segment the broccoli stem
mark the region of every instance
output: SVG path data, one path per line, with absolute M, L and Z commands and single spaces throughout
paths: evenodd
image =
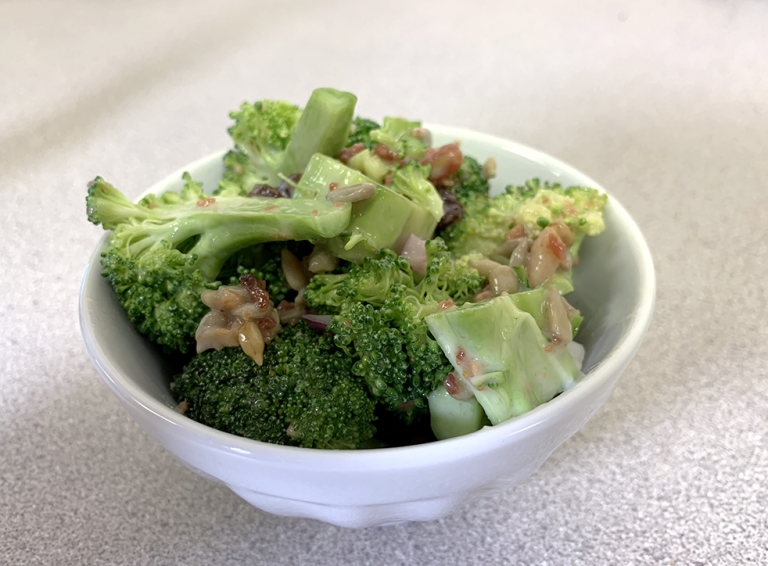
M 332 156 L 337 155 L 345 146 L 354 114 L 357 97 L 353 94 L 329 88 L 319 88 L 313 92 L 298 122 L 279 167 L 279 172 L 289 175 L 303 171 L 312 156 L 316 153 Z

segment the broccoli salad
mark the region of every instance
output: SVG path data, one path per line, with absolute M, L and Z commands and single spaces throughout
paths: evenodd
M 217 187 L 204 187 L 185 172 L 183 191 L 148 196 L 135 203 L 99 176 L 88 185 L 87 219 L 112 233 L 102 256 L 103 271 L 132 325 L 179 365 L 169 382 L 179 413 L 218 430 L 269 443 L 321 449 L 349 449 L 399 446 L 456 437 L 507 421 L 549 401 L 579 380 L 583 349 L 573 340 L 584 317 L 564 297 L 573 290 L 572 276 L 584 238 L 602 233 L 606 196 L 591 188 L 562 186 L 533 179 L 491 197 L 489 180 L 497 174 L 493 157 L 482 163 L 463 152 L 459 141 L 435 148 L 431 133 L 417 121 L 387 117 L 379 123 L 355 115 L 356 96 L 328 88 L 316 89 L 303 109 L 288 102 L 266 100 L 245 104 L 230 114 L 233 148 L 223 157 L 224 173 Z

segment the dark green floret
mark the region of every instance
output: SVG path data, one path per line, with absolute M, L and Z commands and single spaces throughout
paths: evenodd
M 174 380 L 173 392 L 178 401 L 187 400 L 187 417 L 222 431 L 268 443 L 326 449 L 355 449 L 375 435 L 374 419 L 375 401 L 371 399 L 363 381 L 351 372 L 354 361 L 334 346 L 332 337 L 313 330 L 302 321 L 294 327 L 287 327 L 265 348 L 264 364 L 259 366 L 239 348 L 228 348 L 218 351 L 208 351 L 194 357 Z
M 293 301 L 296 293 L 290 286 L 285 276 L 282 266 L 281 253 L 283 248 L 288 248 L 297 258 L 301 259 L 312 251 L 312 245 L 307 242 L 271 242 L 250 247 L 239 251 L 229 259 L 222 269 L 219 279 L 230 285 L 238 285 L 242 276 L 249 273 L 257 279 L 266 281 L 266 289 L 275 305 L 284 300 Z
M 359 117 L 356 117 L 352 123 L 347 141 L 346 147 L 349 147 L 357 143 L 363 143 L 366 149 L 371 150 L 378 144 L 371 139 L 370 132 L 381 128 L 381 125 L 371 120 Z
M 487 197 L 490 189 L 489 181 L 483 177 L 481 164 L 474 158 L 468 155 L 464 155 L 463 163 L 456 175 L 456 182 L 451 188 L 454 193 L 461 204 L 465 206 L 473 199 Z
M 334 336 L 335 344 L 356 359 L 352 372 L 364 378 L 372 394 L 390 410 L 400 413 L 407 421 L 427 410 L 426 396 L 444 380 L 451 367 L 437 344 L 431 336 L 424 320 L 427 315 L 437 312 L 442 301 L 452 300 L 457 304 L 465 303 L 485 285 L 485 279 L 464 260 L 453 261 L 442 239 L 427 241 L 427 258 L 426 275 L 421 277 L 413 273 L 406 259 L 387 249 L 350 267 L 346 273 L 316 275 L 312 280 L 305 294 L 309 304 L 318 307 L 333 307 L 337 313 L 328 329 Z

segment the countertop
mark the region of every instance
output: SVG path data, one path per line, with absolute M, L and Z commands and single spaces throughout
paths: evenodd
M 687 1 L 389 2 L 93 2 L 0 2 L 0 238 L 4 255 L 0 277 L 0 564 L 230 564 L 437 565 L 768 564 L 768 59 L 768 2 Z M 439 521 L 357 531 L 261 513 L 227 490 L 188 471 L 133 423 L 91 367 L 78 329 L 77 296 L 84 265 L 102 232 L 85 221 L 85 183 L 99 173 L 133 196 L 179 167 L 227 145 L 228 112 L 246 99 L 275 98 L 303 102 L 316 86 L 332 86 L 358 94 L 360 115 L 399 115 L 467 127 L 520 141 L 553 154 L 602 182 L 636 219 L 652 250 L 658 277 L 657 307 L 645 342 L 604 408 L 522 485 Z

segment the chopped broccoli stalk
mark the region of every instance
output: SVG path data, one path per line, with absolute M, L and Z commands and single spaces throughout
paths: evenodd
M 379 124 L 371 120 L 359 117 L 356 117 L 351 124 L 346 146 L 349 147 L 357 143 L 363 143 L 366 149 L 370 150 L 374 148 L 376 144 L 371 138 L 370 134 L 373 130 L 377 130 L 381 128 Z
M 384 145 L 396 152 L 402 158 L 408 157 L 416 159 L 419 159 L 425 156 L 427 146 L 419 139 L 412 135 L 413 130 L 421 126 L 421 122 L 414 122 L 399 118 L 384 117 L 382 128 L 370 132 L 370 136 L 373 141 Z
M 422 166 L 415 162 L 410 162 L 403 168 L 396 171 L 392 178 L 391 190 L 404 196 L 423 207 L 439 222 L 443 215 L 443 201 L 434 186 L 429 180 L 430 166 Z
M 469 388 L 483 408 L 491 423 L 495 425 L 531 410 L 572 386 L 581 375 L 571 355 L 565 348 L 552 346 L 543 334 L 532 316 L 516 307 L 511 294 L 484 302 L 466 305 L 457 309 L 441 311 L 427 317 L 427 323 L 433 335 L 454 367 L 456 376 Z M 480 368 L 477 373 L 471 374 L 472 367 Z
M 372 183 L 371 179 L 359 172 L 330 157 L 319 153 L 312 156 L 308 163 L 305 171 L 298 183 L 294 197 L 317 198 L 320 194 L 324 198 L 328 194 L 331 183 L 335 183 L 340 187 L 344 187 L 362 183 Z
M 531 315 L 540 329 L 544 329 L 545 325 L 545 293 L 546 289 L 542 286 L 533 290 L 517 293 L 510 295 L 511 300 L 518 309 Z M 573 290 L 569 277 L 564 273 L 559 273 L 547 282 L 553 284 L 561 294 L 567 294 Z M 574 335 L 574 337 L 578 329 L 578 326 L 583 318 L 578 311 L 571 319 Z
M 262 101 L 251 104 L 245 102 L 238 111 L 230 114 L 236 123 L 228 130 L 236 146 L 224 157 L 225 173 L 216 195 L 247 195 L 256 183 L 276 186 L 281 182 L 280 175 L 289 175 L 303 171 L 313 153 L 337 155 L 346 142 L 357 98 L 352 94 L 322 87 L 313 92 L 304 110 L 284 101 Z
M 375 184 L 378 190 L 372 198 L 352 204 L 351 220 L 341 236 L 328 240 L 326 245 L 330 252 L 343 259 L 357 261 L 374 254 L 382 248 L 400 250 L 408 236 L 412 234 L 423 239 L 431 238 L 438 221 L 427 209 L 390 189 L 376 183 L 371 179 L 336 160 L 317 153 L 310 161 L 298 185 L 297 195 L 311 196 L 322 192 L 326 195 L 330 183 L 338 183 L 341 187 L 366 182 Z
M 305 323 L 301 322 L 294 327 L 286 326 L 265 350 L 263 366 L 259 366 L 239 348 L 226 348 L 219 351 L 207 351 L 195 356 L 174 380 L 173 393 L 179 401 L 186 400 L 188 405 L 187 417 L 222 431 L 269 443 L 324 449 L 354 449 L 372 438 L 375 432 L 374 421 L 375 401 L 369 396 L 364 382 L 351 372 L 353 360 L 333 345 L 333 337 L 313 330 Z
M 291 138 L 280 166 L 280 172 L 287 175 L 303 171 L 314 154 L 319 153 L 329 156 L 335 156 L 345 147 L 357 99 L 355 95 L 329 88 L 319 88 L 313 92 Z
M 464 435 L 480 430 L 484 425 L 486 418 L 482 407 L 474 396 L 466 401 L 453 399 L 442 384 L 429 394 L 428 399 L 431 427 L 433 432 L 438 440 L 446 439 Z
M 348 163 L 350 167 L 361 172 L 373 180 L 378 183 L 383 183 L 387 175 L 392 173 L 397 169 L 395 165 L 387 163 L 378 157 L 369 150 L 365 149 L 351 158 Z
M 350 205 L 333 206 L 323 197 L 316 199 L 300 198 L 275 200 L 262 198 L 218 197 L 194 203 L 149 207 L 133 203 L 111 185 L 98 176 L 89 186 L 86 202 L 89 221 L 114 231 L 102 257 L 103 275 L 109 279 L 131 322 L 152 340 L 171 349 L 187 351 L 193 343 L 195 330 L 206 309 L 200 301 L 200 292 L 215 287 L 220 270 L 228 258 L 240 249 L 267 241 L 304 240 L 336 236 L 349 223 Z

